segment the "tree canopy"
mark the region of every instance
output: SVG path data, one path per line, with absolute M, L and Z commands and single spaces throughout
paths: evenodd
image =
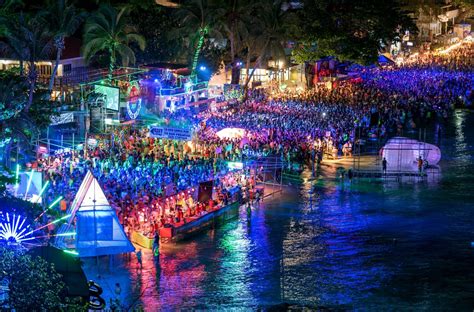
M 405 30 L 416 31 L 415 25 L 408 16 L 401 8 L 397 0 L 386 0 L 382 1 L 376 0 L 353 1 L 341 0 L 304 0 L 304 9 L 298 12 L 300 24 L 295 37 L 304 43 L 315 44 L 318 57 L 335 56 L 343 60 L 350 60 L 364 64 L 374 62 L 383 46 L 391 44 L 395 40 L 399 39 L 400 33 Z
M 60 294 L 65 284 L 61 281 L 61 276 L 54 270 L 54 266 L 39 257 L 33 257 L 18 250 L 14 250 L 4 247 L 0 247 L 0 280 L 6 280 L 9 288 L 9 296 L 6 305 L 18 311 L 56 311 L 61 304 Z M 0 307 L 4 304 L 0 302 Z

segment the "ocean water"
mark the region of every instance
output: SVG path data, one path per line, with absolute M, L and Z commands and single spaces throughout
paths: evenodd
M 115 282 L 120 282 L 122 287 L 121 300 L 126 307 L 144 306 L 147 311 L 170 310 L 229 310 L 233 311 L 265 309 L 285 302 L 295 308 L 356 310 L 361 311 L 473 311 L 474 304 L 474 236 L 474 112 L 457 111 L 447 126 L 443 128 L 439 144 L 442 150 L 441 173 L 439 180 L 418 182 L 374 181 L 341 182 L 329 177 L 287 188 L 282 196 L 271 197 L 259 207 L 254 207 L 250 220 L 243 210 L 240 219 L 228 223 L 223 227 L 209 231 L 187 242 L 162 249 L 159 268 L 152 262 L 150 252 L 144 251 L 144 270 L 138 270 L 133 255 L 130 262 L 124 262 L 100 277 L 106 296 Z

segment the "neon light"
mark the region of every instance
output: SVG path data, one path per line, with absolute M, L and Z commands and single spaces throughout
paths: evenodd
M 129 100 L 127 103 L 127 110 L 128 116 L 129 116 L 131 120 L 135 120 L 138 116 L 140 112 L 141 108 L 141 104 L 142 100 L 141 98 L 137 100 L 136 105 L 135 111 L 133 111 L 131 106 L 132 104 Z
M 71 215 L 72 214 L 67 214 L 69 215 L 64 216 L 49 223 L 38 228 L 27 233 L 26 235 L 29 235 L 44 228 L 57 223 L 61 221 L 70 217 Z
M 35 172 L 31 171 L 30 174 L 30 176 L 28 180 L 26 191 L 24 197 L 25 201 L 26 200 L 28 192 L 29 192 L 29 189 L 31 185 L 33 177 L 33 173 Z
M 35 222 L 41 218 L 46 212 L 57 204 L 63 197 L 61 196 L 59 197 L 45 210 L 34 220 Z
M 60 202 L 63 197 L 64 196 L 61 196 L 57 198 L 48 208 L 49 209 L 53 208 L 56 204 Z
M 77 234 L 74 232 L 69 232 L 67 233 L 54 234 L 50 235 L 40 236 L 34 237 L 37 238 L 44 238 L 57 237 L 74 236 Z
M 73 255 L 79 255 L 79 253 L 75 251 L 67 250 L 63 250 L 63 252 Z
M 45 185 L 44 185 L 39 194 L 36 200 L 36 202 L 39 200 L 49 184 L 49 181 L 46 181 Z
M 68 233 L 64 233 L 53 235 L 54 236 L 74 236 L 77 234 L 74 232 L 66 232 Z
M 199 57 L 201 50 L 202 47 L 204 42 L 205 36 L 208 32 L 208 28 L 207 26 L 199 29 L 199 39 L 197 47 L 193 58 L 192 71 L 192 75 L 195 75 L 195 73 Z
M 16 166 L 16 172 L 15 179 L 18 181 L 19 176 L 20 166 L 18 163 Z

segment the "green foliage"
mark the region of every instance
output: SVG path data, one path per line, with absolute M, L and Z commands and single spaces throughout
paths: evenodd
M 0 203 L 3 212 L 8 212 L 17 214 L 21 215 L 25 217 L 31 221 L 35 219 L 42 213 L 43 209 L 39 204 L 34 204 L 28 201 L 16 197 L 10 196 L 12 195 L 3 193 L 4 194 L 0 194 Z M 10 177 L 7 182 L 8 184 L 15 183 L 15 177 L 7 176 L 5 177 Z M 53 210 L 49 211 L 53 213 Z
M 36 90 L 35 94 L 35 98 L 31 107 L 28 113 L 29 117 L 35 126 L 40 130 L 46 129 L 51 123 L 51 117 L 59 115 L 59 108 L 61 103 L 57 101 L 53 101 L 48 99 L 48 90 Z
M 298 64 L 302 64 L 309 61 L 315 61 L 319 59 L 320 58 L 320 54 L 317 48 L 316 44 L 306 43 L 300 43 L 299 45 L 292 50 L 291 58 L 294 63 Z
M 193 71 L 195 70 L 196 61 L 199 59 L 202 47 L 209 38 L 214 38 L 218 39 L 222 37 L 216 26 L 216 13 L 215 1 L 209 0 L 190 0 L 182 3 L 176 11 L 173 16 L 177 25 L 170 33 L 170 38 L 181 38 L 183 46 L 187 49 L 187 54 L 186 58 L 191 66 Z
M 318 50 L 320 56 L 335 56 L 343 60 L 350 60 L 365 64 L 374 62 L 382 46 L 399 39 L 400 31 L 409 30 L 416 33 L 416 26 L 401 9 L 397 0 L 386 0 L 382 1 L 376 0 L 359 1 L 329 0 L 305 0 L 304 9 L 299 12 L 300 22 L 298 40 L 305 42 L 317 43 Z
M 36 88 L 33 93 L 32 104 L 28 111 L 27 108 L 29 100 L 28 96 L 30 85 L 26 77 L 18 75 L 15 71 L 0 71 L 0 145 L 3 149 L 4 159 L 8 159 L 10 151 L 10 147 L 15 143 L 21 142 L 24 146 L 23 150 L 31 150 L 29 143 L 33 137 L 50 124 L 52 116 L 57 115 L 57 109 L 60 104 L 58 102 L 47 100 L 47 91 Z
M 39 17 L 47 27 L 54 39 L 54 47 L 56 51 L 56 59 L 50 79 L 49 89 L 48 87 L 49 98 L 54 85 L 54 81 L 58 68 L 62 52 L 65 48 L 65 38 L 74 34 L 83 22 L 86 16 L 86 13 L 77 9 L 69 0 L 48 0 L 44 9 L 39 12 Z
M 0 280 L 7 278 L 9 287 L 9 298 L 6 304 L 17 311 L 50 311 L 57 310 L 61 303 L 60 294 L 64 287 L 64 283 L 61 280 L 61 275 L 55 271 L 54 265 L 50 264 L 40 257 L 33 257 L 18 250 L 0 247 Z
M 9 70 L 7 71 L 0 71 L 0 122 L 16 117 L 25 107 L 28 101 L 28 95 L 27 90 L 28 86 L 26 80 L 16 74 L 14 70 Z
M 136 32 L 136 27 L 128 23 L 126 17 L 127 9 L 124 8 L 119 11 L 110 5 L 101 5 L 98 11 L 91 15 L 86 22 L 84 29 L 84 38 L 83 54 L 86 59 L 90 60 L 99 53 L 108 53 L 110 57 L 111 66 L 115 66 L 116 56 L 119 56 L 123 66 L 127 66 L 135 63 L 136 59 L 134 51 L 130 47 L 130 43 L 136 43 L 142 51 L 145 47 L 145 38 Z
M 15 180 L 16 180 L 13 174 L 6 168 L 2 166 L 0 166 L 0 196 L 2 196 L 2 197 L 6 195 L 6 188 L 8 184 L 12 184 L 16 182 Z

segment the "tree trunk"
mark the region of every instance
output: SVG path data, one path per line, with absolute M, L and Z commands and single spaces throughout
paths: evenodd
M 239 84 L 240 80 L 240 67 L 234 62 L 233 64 L 232 62 L 231 77 L 231 84 Z
M 55 78 L 58 68 L 62 51 L 60 48 L 57 48 L 57 51 L 55 65 L 52 72 L 50 79 L 49 86 L 48 90 L 49 90 L 48 94 L 48 98 L 51 99 L 51 95 L 54 84 Z
M 247 52 L 246 69 L 246 79 L 248 79 L 249 75 L 251 59 L 250 47 L 247 47 Z
M 113 72 L 114 68 L 115 60 L 115 51 L 112 49 L 110 49 L 110 57 L 109 70 L 108 77 L 109 83 L 112 83 Z
M 247 78 L 244 86 L 245 94 L 247 91 L 249 82 L 254 74 L 256 69 L 260 66 L 266 49 L 268 45 L 269 41 L 267 41 L 265 45 L 263 47 L 262 51 L 257 59 L 250 75 L 247 75 Z
M 234 34 L 233 32 L 229 32 L 229 36 L 231 55 L 231 84 L 239 84 L 240 82 L 240 66 L 237 65 L 235 58 L 235 43 Z
M 19 61 L 20 71 L 20 76 L 23 76 L 24 72 L 24 62 L 21 58 Z
M 31 106 L 32 106 L 34 93 L 35 88 L 36 84 L 37 75 L 36 70 L 36 66 L 34 62 L 31 62 L 30 66 L 29 67 L 29 71 L 28 75 L 30 86 L 29 91 L 29 95 L 28 102 L 25 108 L 25 112 L 28 112 Z

